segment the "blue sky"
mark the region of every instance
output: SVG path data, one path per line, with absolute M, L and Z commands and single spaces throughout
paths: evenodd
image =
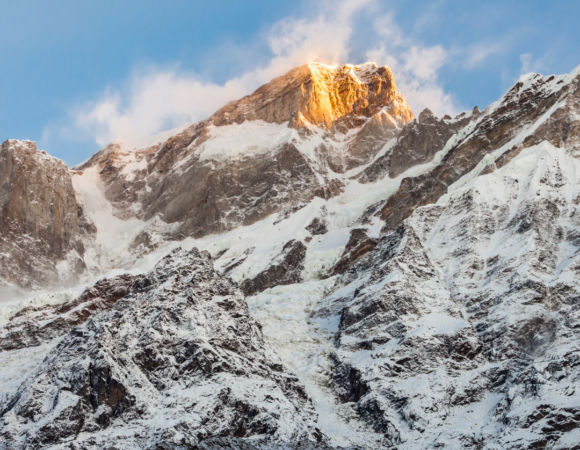
M 390 1 L 372 0 L 280 2 L 263 1 L 109 0 L 92 1 L 62 0 L 0 0 L 2 15 L 0 41 L 0 142 L 8 138 L 36 140 L 40 147 L 71 165 L 81 162 L 115 137 L 148 135 L 205 118 L 229 100 L 243 96 L 270 79 L 310 60 L 332 63 L 359 63 L 371 60 L 391 66 L 400 89 L 417 115 L 426 105 L 439 115 L 486 106 L 504 93 L 524 72 L 567 73 L 580 64 L 580 1 L 488 0 L 484 2 L 446 1 Z

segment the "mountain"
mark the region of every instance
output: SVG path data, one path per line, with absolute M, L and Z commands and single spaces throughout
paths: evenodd
M 101 314 L 96 314 L 83 325 L 66 334 L 31 378 L 20 386 L 13 397 L 0 407 L 4 416 L 3 433 L 14 448 L 31 448 L 60 443 L 75 436 L 76 445 L 86 448 L 101 448 L 105 445 L 117 445 L 123 448 L 175 441 L 194 444 L 207 437 L 229 435 L 239 436 L 267 434 L 276 439 L 322 439 L 315 426 L 316 415 L 303 389 L 294 375 L 289 374 L 264 342 L 258 323 L 251 318 L 243 296 L 235 283 L 216 273 L 209 254 L 177 249 L 161 260 L 151 272 L 136 278 L 129 292 Z M 133 423 L 131 429 L 127 429 L 126 422 Z
M 145 228 L 135 239 L 132 246 L 146 252 L 153 248 L 161 226 L 163 239 L 182 239 L 189 236 L 197 238 L 252 224 L 284 209 L 309 202 L 316 197 L 328 199 L 344 190 L 344 174 L 372 160 L 388 140 L 397 136 L 403 126 L 414 117 L 402 96 L 398 93 L 390 69 L 370 63 L 359 66 L 330 67 L 320 64 L 310 63 L 270 82 L 243 99 L 229 103 L 207 120 L 189 126 L 172 136 L 161 136 L 148 142 L 113 142 L 76 169 L 103 186 L 104 197 L 115 207 L 115 214 L 122 219 L 133 217 L 147 222 L 156 217 L 163 222 Z
M 86 268 L 83 258 L 85 251 L 83 238 L 96 232 L 89 219 L 84 216 L 81 207 L 77 204 L 69 170 L 63 162 L 37 149 L 34 142 L 6 140 L 0 148 L 0 270 L 0 292 L 6 295 L 18 288 L 35 289 L 57 285 L 76 285 Z
M 206 120 L 142 140 L 118 139 L 72 170 L 27 142 L 6 141 L 2 147 L 3 164 L 0 174 L 3 225 L 0 236 L 3 247 L 2 282 L 14 292 L 0 304 L 0 448 L 337 448 L 580 449 L 580 354 L 577 346 L 580 330 L 580 223 L 576 211 L 580 202 L 580 68 L 565 76 L 527 75 L 489 107 L 439 119 L 428 108 L 415 117 L 397 89 L 390 69 L 373 64 L 330 66 L 312 62 L 271 81 L 247 97 L 229 103 Z

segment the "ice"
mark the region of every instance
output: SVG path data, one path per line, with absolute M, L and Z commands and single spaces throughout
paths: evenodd
M 94 166 L 79 174 L 73 174 L 72 178 L 73 186 L 77 195 L 77 202 L 83 206 L 84 214 L 91 218 L 97 229 L 97 234 L 95 246 L 88 249 L 85 258 L 89 271 L 96 274 L 122 265 L 126 256 L 129 252 L 129 246 L 137 234 L 148 224 L 136 218 L 123 220 L 116 217 L 114 209 L 110 202 L 105 198 L 103 185 L 98 173 L 98 168 Z

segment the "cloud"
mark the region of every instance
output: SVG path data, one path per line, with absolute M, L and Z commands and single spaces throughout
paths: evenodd
M 446 114 L 456 115 L 461 109 L 452 96 L 445 92 L 438 77 L 438 70 L 448 62 L 448 52 L 441 46 L 424 46 L 407 38 L 396 25 L 391 14 L 387 14 L 375 20 L 374 25 L 375 31 L 382 37 L 380 46 L 367 51 L 368 58 L 380 64 L 387 64 L 393 72 L 398 89 L 403 95 L 416 115 L 427 107 L 440 116 Z
M 481 63 L 487 58 L 492 55 L 505 50 L 505 45 L 501 43 L 496 43 L 492 44 L 488 43 L 480 43 L 473 46 L 462 53 L 466 53 L 466 57 L 464 61 L 464 67 L 469 70 L 474 68 Z
M 222 86 L 200 81 L 193 75 L 180 75 L 175 72 L 154 72 L 147 74 L 139 74 L 132 77 L 129 90 L 124 95 L 117 91 L 106 91 L 102 98 L 93 104 L 74 112 L 74 123 L 77 128 L 85 133 L 92 134 L 99 145 L 103 146 L 118 137 L 128 137 L 145 136 L 186 123 L 200 120 L 208 116 L 229 100 L 244 93 L 244 88 L 240 83 L 229 82 Z
M 270 57 L 265 60 L 262 54 L 254 60 L 266 61 L 255 68 L 249 63 L 241 73 L 222 84 L 212 82 L 195 73 L 185 73 L 177 68 L 165 69 L 152 68 L 136 71 L 127 81 L 124 88 L 108 88 L 96 101 L 78 106 L 71 111 L 69 123 L 65 126 L 45 128 L 44 140 L 91 138 L 102 146 L 119 137 L 139 137 L 153 134 L 207 118 L 226 103 L 250 93 L 261 85 L 309 61 L 316 61 L 331 64 L 349 61 L 352 46 L 363 42 L 358 36 L 356 26 L 368 27 L 369 19 L 376 15 L 380 5 L 377 0 L 345 0 L 338 2 L 326 1 L 308 9 L 308 17 L 288 17 L 274 24 L 264 35 L 270 51 Z M 460 109 L 452 96 L 445 92 L 438 77 L 438 70 L 449 62 L 449 52 L 439 45 L 426 46 L 408 39 L 395 24 L 392 15 L 387 14 L 374 19 L 373 33 L 376 38 L 364 43 L 366 59 L 390 66 L 394 73 L 398 88 L 405 97 L 416 114 L 428 106 L 438 115 L 455 114 Z M 357 21 L 358 15 L 365 16 L 364 25 Z
M 520 57 L 521 66 L 520 75 L 524 76 L 530 73 L 538 73 L 545 69 L 543 62 L 539 58 L 534 61 L 533 56 L 530 52 L 525 54 L 521 54 Z
M 206 118 L 230 100 L 242 97 L 273 78 L 279 76 L 300 65 L 313 60 L 331 64 L 344 61 L 348 53 L 348 44 L 352 29 L 352 18 L 360 9 L 369 4 L 371 0 L 342 1 L 333 6 L 329 3 L 310 19 L 287 18 L 275 24 L 267 35 L 272 57 L 266 65 L 250 70 L 220 85 L 202 80 L 198 75 L 190 73 L 180 73 L 176 70 L 159 70 L 150 69 L 144 73 L 136 73 L 130 78 L 126 91 L 109 89 L 96 101 L 71 111 L 73 124 L 65 130 L 60 130 L 60 135 L 70 135 L 76 132 L 93 136 L 97 143 L 103 146 L 118 137 L 133 137 L 149 135 Z M 54 136 L 54 130 L 46 129 L 44 137 Z

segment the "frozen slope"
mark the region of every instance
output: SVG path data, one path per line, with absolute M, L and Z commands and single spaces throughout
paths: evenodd
M 447 448 L 530 448 L 547 445 L 551 448 L 567 448 L 580 422 L 580 402 L 576 393 L 580 375 L 578 312 L 580 256 L 580 222 L 578 216 L 580 162 L 547 142 L 525 149 L 506 166 L 451 191 L 435 205 L 417 209 L 396 231 L 382 238 L 377 248 L 342 277 L 340 288 L 317 305 L 315 317 L 339 321 L 336 380 L 346 398 L 357 403 L 358 412 L 400 448 L 425 448 L 443 445 Z

